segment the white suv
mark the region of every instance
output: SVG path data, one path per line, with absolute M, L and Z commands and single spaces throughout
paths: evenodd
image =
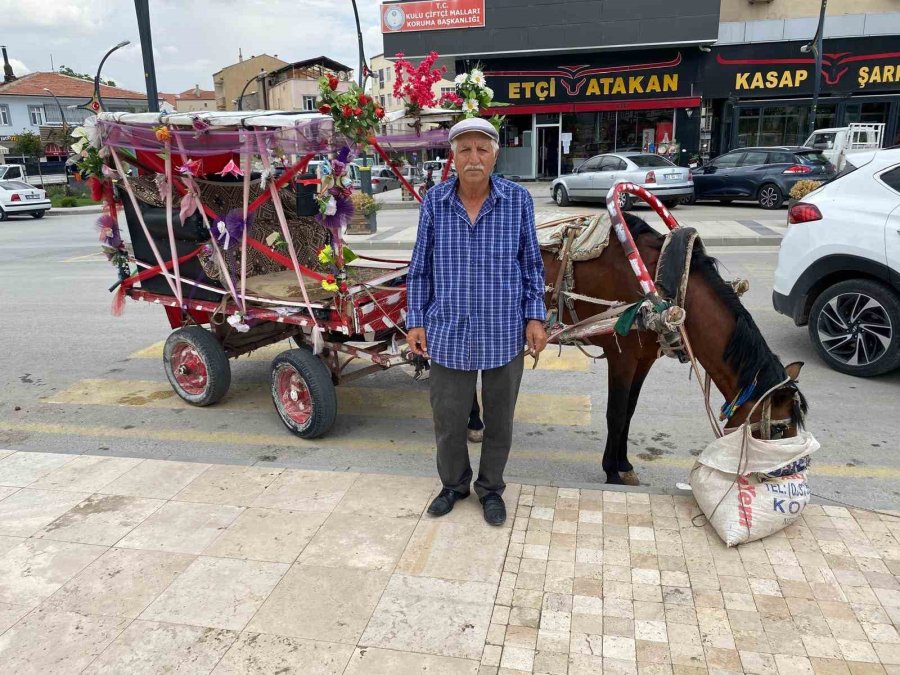
M 807 325 L 812 343 L 825 362 L 835 370 L 857 376 L 879 375 L 900 367 L 900 149 L 850 154 L 847 165 L 840 175 L 789 208 L 787 232 L 782 242 L 775 273 L 773 303 L 776 310 L 792 318 L 797 325 Z

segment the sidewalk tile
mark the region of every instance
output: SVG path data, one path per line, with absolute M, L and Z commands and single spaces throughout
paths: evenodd
M 46 526 L 33 536 L 40 538 L 110 546 L 115 544 L 165 503 L 163 500 L 126 497 L 115 495 L 105 495 L 95 494 L 86 499 Z
M 331 512 L 338 504 L 360 475 L 355 473 L 337 473 L 301 470 L 285 470 L 268 486 L 267 490 L 253 501 L 252 505 L 257 507 L 272 508 L 300 511 L 318 511 Z
M 437 484 L 436 479 L 407 476 L 371 475 L 362 475 L 355 481 L 334 510 L 335 514 L 355 514 L 369 516 L 408 518 L 420 518 L 435 492 Z
M 0 485 L 6 486 L 23 487 L 27 486 L 46 475 L 55 469 L 75 459 L 79 455 L 58 453 L 19 452 L 0 459 Z
M 0 602 L 0 635 L 31 611 L 31 608 L 26 605 L 18 605 Z
M 31 484 L 30 486 L 38 489 L 59 490 L 73 492 L 97 492 L 144 460 L 135 458 L 82 455 L 63 465 Z
M 318 567 L 294 564 L 268 598 L 247 627 L 248 631 L 356 645 L 366 626 L 390 578 L 390 573 L 359 569 Z
M 427 519 L 423 519 L 418 524 L 397 567 L 398 573 L 414 576 L 424 576 L 455 580 L 499 583 L 510 534 L 510 529 L 490 527 L 480 522 L 474 525 Z
M 23 489 L 0 502 L 0 535 L 29 537 L 90 496 L 90 493 L 76 493 L 30 489 Z
M 27 616 L 0 637 L 0 662 L 5 672 L 22 674 L 79 673 L 107 647 L 129 623 L 125 618 L 97 616 L 66 612 L 55 612 L 39 609 Z
M 300 512 L 275 509 L 247 508 L 203 553 L 210 556 L 236 558 L 287 563 L 294 562 L 325 521 L 328 514 L 319 512 Z
M 479 661 L 424 654 L 373 648 L 355 649 L 345 673 L 347 675 L 411 675 L 419 673 L 441 675 L 477 675 L 479 671 Z
M 0 558 L 0 602 L 36 607 L 107 550 L 103 547 L 64 542 L 33 540 L 27 540 Z
M 188 484 L 183 490 L 173 497 L 174 501 L 240 506 L 250 506 L 284 470 L 279 468 L 263 468 L 252 466 L 231 466 L 213 465 Z
M 217 538 L 243 511 L 242 507 L 178 502 L 168 502 L 118 543 L 119 547 L 199 554 Z
M 135 618 L 173 582 L 196 558 L 191 555 L 165 552 L 112 548 L 66 584 L 47 601 L 47 607 L 59 611 L 69 611 L 82 613 Z
M 14 548 L 26 540 L 26 537 L 0 536 L 0 558 L 8 551 Z
M 394 575 L 387 587 L 360 642 L 361 645 L 403 650 L 414 650 L 432 654 L 472 659 L 480 658 L 492 612 L 495 586 L 491 584 Z
M 0 486 L 0 501 L 14 494 L 21 489 L 17 487 L 8 487 Z
M 129 625 L 104 652 L 84 671 L 84 675 L 114 675 L 142 673 L 163 673 L 176 675 L 189 675 L 195 673 L 209 673 L 237 637 L 236 632 L 192 626 L 150 622 L 138 620 Z
M 319 642 L 288 637 L 245 632 L 234 643 L 219 664 L 213 671 L 213 675 L 269 675 L 273 673 L 307 673 L 311 675 L 339 675 L 345 672 L 345 668 L 354 650 L 353 646 L 326 642 Z M 392 671 L 392 675 L 397 675 L 397 671 Z
M 391 572 L 400 558 L 416 525 L 415 520 L 386 517 L 373 517 L 332 513 L 306 547 L 297 560 L 301 564 L 325 567 L 349 567 Z
M 288 569 L 287 564 L 217 558 L 199 557 L 140 615 L 142 619 L 234 630 L 240 630 L 248 623 Z
M 171 499 L 192 481 L 209 468 L 209 464 L 148 459 L 142 462 L 100 490 L 103 494 L 115 494 L 125 496 L 164 499 Z

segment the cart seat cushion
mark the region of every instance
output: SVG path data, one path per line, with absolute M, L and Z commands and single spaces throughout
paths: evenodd
M 590 260 L 599 257 L 608 245 L 611 228 L 611 220 L 607 212 L 603 212 L 593 216 L 581 215 L 537 225 L 537 231 L 539 244 L 542 249 L 554 252 L 559 252 L 567 236 L 568 229 L 573 226 L 579 226 L 579 231 L 568 254 L 571 260 L 578 261 Z
M 247 294 L 257 297 L 279 300 L 303 301 L 303 295 L 298 281 L 296 272 L 292 270 L 285 270 L 247 278 Z M 393 273 L 391 269 L 354 266 L 348 266 L 348 285 L 352 287 L 357 284 L 369 282 Z M 319 303 L 328 301 L 333 298 L 333 294 L 321 288 L 321 282 L 310 277 L 304 277 L 306 289 L 311 302 Z

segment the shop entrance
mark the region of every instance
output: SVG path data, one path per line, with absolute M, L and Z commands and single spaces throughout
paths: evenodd
M 560 156 L 559 152 L 560 142 L 559 124 L 552 126 L 537 126 L 537 133 L 538 140 L 537 147 L 537 177 L 541 179 L 553 179 L 559 175 L 559 166 Z

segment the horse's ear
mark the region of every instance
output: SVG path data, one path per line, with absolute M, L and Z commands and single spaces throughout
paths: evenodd
M 799 361 L 788 364 L 784 369 L 792 381 L 798 381 L 801 370 L 805 362 Z

